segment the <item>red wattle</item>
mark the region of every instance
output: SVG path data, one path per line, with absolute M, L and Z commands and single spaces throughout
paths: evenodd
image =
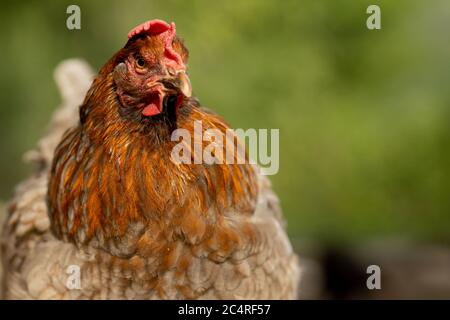
M 161 88 L 155 88 L 153 92 L 151 93 L 150 98 L 147 103 L 148 103 L 142 110 L 142 114 L 145 116 L 152 116 L 160 114 L 163 110 L 163 101 L 164 93 L 163 93 Z
M 152 103 L 151 103 L 145 107 L 144 108 L 142 111 L 142 114 L 145 116 L 152 116 L 160 114 L 162 110 L 160 110 L 156 104 Z

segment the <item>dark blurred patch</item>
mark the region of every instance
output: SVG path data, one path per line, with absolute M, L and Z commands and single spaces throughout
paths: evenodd
M 314 252 L 308 251 L 308 258 L 302 258 L 303 274 L 300 285 L 300 298 L 305 299 L 450 299 L 450 246 L 445 246 L 434 244 L 422 244 L 393 241 L 383 241 L 355 247 L 330 247 Z M 378 265 L 381 270 L 381 290 L 369 290 L 365 284 L 370 275 L 366 273 L 368 265 Z
M 352 256 L 351 253 L 342 248 L 334 247 L 326 248 L 322 261 L 324 274 L 325 274 L 325 286 L 324 290 L 330 295 L 330 298 L 337 299 L 349 299 L 355 291 L 359 291 L 362 285 L 365 285 L 366 276 L 362 267 Z

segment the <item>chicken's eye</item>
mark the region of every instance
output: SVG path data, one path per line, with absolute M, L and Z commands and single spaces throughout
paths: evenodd
M 136 60 L 136 65 L 140 68 L 146 67 L 145 66 L 146 64 L 144 59 L 141 57 L 137 57 Z

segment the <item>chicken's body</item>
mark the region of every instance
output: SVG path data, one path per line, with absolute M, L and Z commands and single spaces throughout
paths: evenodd
M 69 129 L 56 149 L 52 165 L 45 161 L 39 173 L 20 186 L 10 208 L 3 235 L 4 292 L 6 298 L 104 299 L 230 299 L 295 298 L 299 274 L 297 260 L 284 229 L 278 201 L 267 179 L 259 174 L 254 166 L 248 163 L 175 163 L 170 157 L 176 143 L 170 137 L 175 127 L 187 130 L 194 137 L 194 122 L 202 122 L 202 130 L 215 129 L 225 134 L 228 127 L 219 117 L 204 110 L 195 99 L 188 96 L 189 88 L 183 87 L 173 107 L 163 97 L 166 91 L 157 83 L 142 108 L 135 108 L 142 99 L 130 85 L 134 74 L 124 76 L 133 66 L 121 64 L 127 51 L 123 49 L 102 69 L 92 85 L 81 108 L 81 121 Z M 146 27 L 156 31 L 150 37 L 132 42 L 130 51 L 135 44 L 161 42 L 165 46 L 164 63 L 183 73 L 185 58 L 180 43 L 173 41 L 170 27 L 158 22 Z M 132 33 L 130 37 L 143 32 L 144 27 Z M 197 149 L 187 145 L 193 156 Z M 176 111 L 168 114 L 167 108 Z M 152 53 L 159 52 L 151 46 Z

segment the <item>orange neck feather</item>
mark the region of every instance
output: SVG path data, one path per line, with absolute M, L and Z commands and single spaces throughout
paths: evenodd
M 188 243 L 195 244 L 207 239 L 223 221 L 223 217 L 232 211 L 238 214 L 252 214 L 256 203 L 257 185 L 254 169 L 250 164 L 175 164 L 169 157 L 176 142 L 170 140 L 170 130 L 165 125 L 144 126 L 131 122 L 120 115 L 110 75 L 104 70 L 95 81 L 81 109 L 81 124 L 66 134 L 56 151 L 50 178 L 48 196 L 49 212 L 53 230 L 57 237 L 73 242 L 79 246 L 89 245 L 106 250 L 116 256 L 125 257 L 133 254 L 150 255 L 155 247 L 181 238 Z M 187 101 L 181 109 L 177 122 L 177 127 L 187 129 L 193 138 L 194 121 L 202 121 L 204 130 L 215 128 L 224 133 L 228 126 L 218 117 L 202 110 L 192 101 Z

